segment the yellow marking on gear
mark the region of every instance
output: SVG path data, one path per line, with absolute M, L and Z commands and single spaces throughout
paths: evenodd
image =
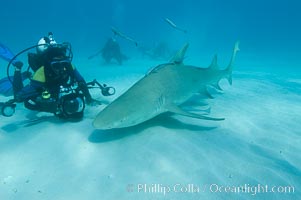
M 32 79 L 36 81 L 45 83 L 46 81 L 44 70 L 44 66 L 43 66 L 39 68 L 34 74 Z
M 43 93 L 42 91 L 42 97 L 43 99 L 47 99 L 51 97 L 51 95 L 46 89 Z

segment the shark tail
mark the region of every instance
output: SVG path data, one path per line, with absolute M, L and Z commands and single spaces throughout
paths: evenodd
M 232 85 L 232 74 L 234 63 L 236 56 L 237 52 L 240 50 L 239 47 L 239 41 L 237 41 L 234 46 L 232 56 L 230 62 L 228 66 L 225 70 L 225 75 L 230 85 Z

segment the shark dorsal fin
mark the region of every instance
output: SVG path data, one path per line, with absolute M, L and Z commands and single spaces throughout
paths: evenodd
M 219 68 L 218 69 L 217 58 L 217 54 L 215 54 L 209 67 L 209 68 L 218 70 Z
M 173 57 L 170 61 L 170 62 L 175 63 L 182 63 L 184 59 L 184 57 L 188 47 L 189 47 L 189 43 L 185 43 L 185 44 Z

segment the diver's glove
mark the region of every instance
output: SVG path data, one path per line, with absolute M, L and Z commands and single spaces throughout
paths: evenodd
M 95 106 L 97 105 L 101 105 L 101 102 L 92 98 L 91 94 L 90 94 L 87 86 L 85 82 L 82 81 L 78 83 L 79 89 L 82 91 L 84 96 L 85 96 L 85 100 L 88 106 L 89 105 Z
M 17 61 L 13 63 L 14 66 L 16 71 L 20 71 L 23 66 L 23 62 L 19 61 Z
M 31 78 L 32 76 L 32 72 L 28 71 L 24 71 L 26 72 L 22 72 L 22 74 L 27 80 L 27 78 Z

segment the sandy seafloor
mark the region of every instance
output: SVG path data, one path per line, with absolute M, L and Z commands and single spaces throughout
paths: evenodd
M 213 94 L 216 98 L 208 101 L 211 106 L 211 116 L 226 117 L 224 122 L 211 122 L 174 115 L 165 114 L 137 126 L 124 129 L 107 131 L 95 130 L 92 126 L 92 121 L 95 116 L 105 105 L 97 107 L 87 107 L 84 120 L 77 122 L 63 122 L 49 114 L 29 112 L 21 105 L 17 106 L 16 114 L 10 118 L 1 117 L 0 128 L 0 200 L 42 200 L 135 199 L 193 199 L 197 200 L 206 199 L 300 199 L 301 179 L 301 103 L 301 81 L 295 73 L 277 73 L 270 70 L 243 70 L 235 69 L 233 73 L 233 85 L 229 86 L 225 80 L 221 82 L 224 94 Z M 111 101 L 126 90 L 146 72 L 148 68 L 163 62 L 130 60 L 122 66 L 113 65 L 99 66 L 100 60 L 88 61 L 83 59 L 76 62 L 87 80 L 95 78 L 102 82 L 116 87 L 117 94 L 111 98 L 102 97 L 97 89 L 92 91 L 94 97 L 107 102 Z M 250 189 L 234 192 L 232 188 L 246 185 Z M 221 188 L 219 193 L 216 186 L 231 187 L 233 192 Z M 268 187 L 268 191 L 261 190 L 256 192 L 258 185 Z M 292 186 L 291 192 L 284 192 L 285 186 Z M 146 190 L 138 189 L 144 185 L 148 186 Z M 277 192 L 270 192 L 273 186 Z M 190 188 L 185 192 L 185 186 Z M 2 102 L 7 98 L 1 97 Z M 183 185 L 183 192 L 179 190 Z

